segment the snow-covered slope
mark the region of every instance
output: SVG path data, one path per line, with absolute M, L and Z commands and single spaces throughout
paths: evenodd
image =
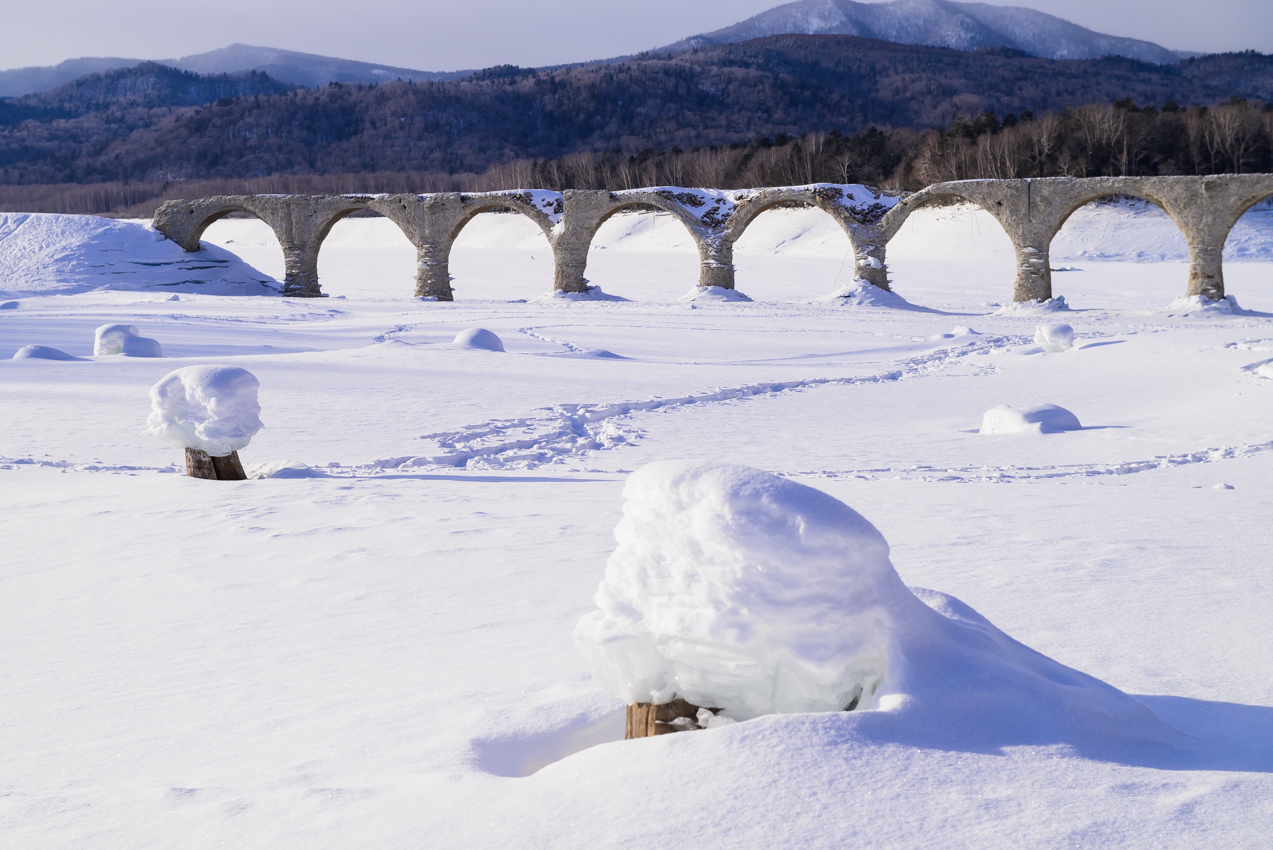
M 278 283 L 230 252 L 207 244 L 199 252 L 187 253 L 144 222 L 112 220 L 99 217 L 24 213 L 0 213 L 0 296 L 71 294 L 97 289 L 197 292 L 216 295 L 249 295 L 276 294 Z
M 1151 42 L 1102 34 L 1033 9 L 941 0 L 896 0 L 886 3 L 864 3 L 851 0 L 797 0 L 717 31 L 687 39 L 673 47 L 736 42 L 779 34 L 848 34 L 907 44 L 920 44 L 968 51 L 988 47 L 1015 48 L 1036 56 L 1057 59 L 1091 59 L 1113 54 L 1160 64 L 1177 62 L 1180 57 L 1174 52 Z

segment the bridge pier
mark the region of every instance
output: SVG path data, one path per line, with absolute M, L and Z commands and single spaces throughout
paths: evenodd
M 1041 243 L 1043 247 L 1029 244 L 1014 243 L 1017 260 L 1017 273 L 1013 293 L 1013 302 L 1018 303 L 1035 301 L 1040 302 L 1048 301 L 1053 297 L 1049 254 L 1050 240 Z
M 417 272 L 415 296 L 423 298 L 433 298 L 439 301 L 453 301 L 454 297 L 449 270 L 449 256 L 452 246 L 452 240 L 438 242 L 417 242 Z
M 854 249 L 855 259 L 855 277 L 886 291 L 891 291 L 888 279 L 886 259 L 886 241 L 874 226 L 858 225 L 850 221 L 842 221 L 841 223 L 848 233 Z
M 722 234 L 713 233 L 705 235 L 695 234 L 695 239 L 700 255 L 700 270 L 699 287 L 717 287 L 731 290 L 735 289 L 735 271 L 732 259 L 732 242 L 724 238 Z
M 317 246 L 306 243 L 284 242 L 280 239 L 284 257 L 285 272 L 282 291 L 283 297 L 321 297 L 322 293 L 319 285 L 317 264 L 318 258 Z
M 1203 296 L 1212 300 L 1219 300 L 1225 298 L 1225 290 L 1222 263 L 1223 246 L 1194 244 L 1191 240 L 1189 245 L 1190 257 L 1190 270 L 1186 296 Z

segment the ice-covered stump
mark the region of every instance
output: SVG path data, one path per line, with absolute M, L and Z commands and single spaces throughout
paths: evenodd
M 1081 430 L 1081 425 L 1075 414 L 1065 408 L 1052 404 L 1040 404 L 1018 409 L 1005 404 L 985 412 L 979 434 L 1012 434 L 1025 432 L 1046 433 Z
M 136 357 L 162 357 L 160 344 L 155 340 L 139 336 L 137 328 L 129 325 L 116 324 L 99 326 L 95 332 L 94 356 L 120 355 Z
M 1061 323 L 1050 323 L 1037 326 L 1034 337 L 1036 343 L 1040 345 L 1046 353 L 1060 353 L 1068 350 L 1073 347 L 1075 335 L 1073 329 L 1070 325 Z
M 624 516 L 614 531 L 618 543 L 595 598 L 599 609 L 583 617 L 573 633 L 601 687 L 630 704 L 667 704 L 678 697 L 694 706 L 715 706 L 738 719 L 771 713 L 832 711 L 868 707 L 887 670 L 895 610 L 912 598 L 889 562 L 887 542 L 870 523 L 846 505 L 819 491 L 752 468 L 721 464 L 684 465 L 665 461 L 638 470 L 624 487 Z
M 187 474 L 192 477 L 223 480 L 244 480 L 246 476 L 237 455 L 238 450 L 246 447 L 262 426 L 258 397 L 259 381 L 248 371 L 238 367 L 220 366 L 192 366 L 176 370 L 163 378 L 150 391 L 152 406 L 146 433 L 186 452 Z
M 481 328 L 470 328 L 459 333 L 453 341 L 452 346 L 458 348 L 484 350 L 500 352 L 505 351 L 502 341 L 494 332 Z

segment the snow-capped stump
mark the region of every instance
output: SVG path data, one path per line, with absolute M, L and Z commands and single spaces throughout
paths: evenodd
M 982 753 L 1010 746 L 1073 746 L 1077 751 L 1152 754 L 1194 752 L 1197 740 L 1170 726 L 1137 699 L 1023 646 L 959 600 L 934 591 L 906 587 L 890 562 L 888 542 L 864 517 L 830 495 L 764 472 L 735 465 L 659 463 L 638 470 L 624 488 L 624 514 L 614 532 L 617 541 L 595 599 L 599 609 L 583 617 L 573 633 L 601 687 L 628 703 L 627 738 L 720 726 L 766 714 L 836 712 L 833 725 L 844 737 Z
M 624 490 L 624 515 L 614 532 L 618 541 L 595 599 L 599 609 L 582 618 L 573 633 L 601 687 L 628 703 L 628 738 L 700 728 L 764 714 L 848 710 L 869 707 L 885 674 L 889 655 L 889 609 L 906 590 L 889 562 L 887 544 L 877 530 L 855 511 L 827 494 L 758 470 L 726 464 L 684 465 L 666 462 L 648 465 L 629 478 Z
M 501 352 L 505 351 L 502 341 L 494 332 L 481 328 L 470 328 L 459 333 L 453 341 L 452 346 L 458 348 L 482 350 Z
M 1019 409 L 1005 404 L 987 411 L 983 416 L 983 421 L 979 434 L 1012 434 L 1025 432 L 1046 433 L 1081 430 L 1081 425 L 1075 414 L 1065 408 L 1052 404 L 1041 404 Z
M 1070 325 L 1061 323 L 1050 323 L 1037 326 L 1034 337 L 1036 343 L 1040 345 L 1046 353 L 1060 353 L 1068 350 L 1073 347 L 1075 335 L 1073 329 Z
M 160 344 L 155 340 L 139 336 L 137 328 L 129 325 L 113 324 L 98 327 L 95 334 L 94 356 L 121 355 L 135 357 L 162 357 Z
M 237 454 L 263 426 L 257 394 L 260 381 L 244 368 L 225 366 L 191 366 L 173 371 L 158 382 L 150 391 L 152 406 L 146 433 L 185 451 L 187 474 L 192 477 L 216 480 L 246 480 L 246 475 Z
M 28 345 L 19 349 L 13 356 L 13 360 L 32 359 L 62 361 L 78 361 L 83 359 L 52 347 L 39 345 Z

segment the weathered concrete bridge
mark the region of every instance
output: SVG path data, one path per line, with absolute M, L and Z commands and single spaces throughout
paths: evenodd
M 657 188 L 617 191 L 571 190 L 561 193 L 539 190 L 463 194 L 459 193 L 325 196 L 273 195 L 224 196 L 166 202 L 156 211 L 154 226 L 187 251 L 197 251 L 202 233 L 212 222 L 237 211 L 265 220 L 277 236 L 285 257 L 284 296 L 320 297 L 317 262 L 321 245 L 338 219 L 366 209 L 394 221 L 418 250 L 417 296 L 452 301 L 448 256 L 462 228 L 480 213 L 507 210 L 525 215 L 541 228 L 555 254 L 554 289 L 568 293 L 587 292 L 586 268 L 588 253 L 597 230 L 610 216 L 625 210 L 661 210 L 677 218 L 692 235 L 700 253 L 700 285 L 734 289 L 733 245 L 757 216 L 773 207 L 794 205 L 822 208 L 840 224 L 854 248 L 858 277 L 887 291 L 886 246 L 912 212 L 927 205 L 966 201 L 982 207 L 1001 224 L 1016 249 L 1017 269 L 1013 301 L 1044 301 L 1053 297 L 1049 256 L 1050 243 L 1072 213 L 1088 203 L 1110 196 L 1137 196 L 1162 208 L 1182 231 L 1190 251 L 1190 276 L 1186 294 L 1223 299 L 1222 250 L 1230 230 L 1251 206 L 1273 195 L 1273 174 L 1186 177 L 1063 178 L 961 181 L 936 184 L 914 194 L 893 196 L 858 185 L 818 185 L 744 190 Z

